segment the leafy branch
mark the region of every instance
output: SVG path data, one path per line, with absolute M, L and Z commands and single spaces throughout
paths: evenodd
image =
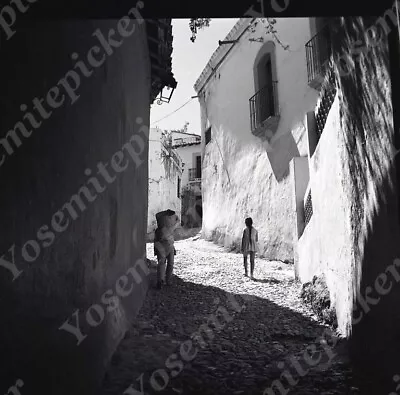
M 250 31 L 253 33 L 257 32 L 256 31 L 256 27 L 259 21 L 264 25 L 266 32 L 266 34 L 272 34 L 277 43 L 285 50 L 289 50 L 289 45 L 284 45 L 280 39 L 279 38 L 277 34 L 278 33 L 274 26 L 277 22 L 275 18 L 262 18 L 257 21 L 254 22 L 253 26 L 251 26 Z M 249 41 L 253 41 L 264 42 L 264 37 L 260 37 L 256 39 L 254 38 L 250 38 Z
M 284 45 L 278 36 L 277 31 L 274 26 L 277 22 L 275 18 L 262 18 L 255 21 L 253 25 L 250 27 L 250 31 L 255 34 L 257 25 L 260 21 L 264 25 L 266 34 L 271 34 L 279 45 L 285 50 L 289 50 L 289 45 Z M 192 33 L 190 40 L 195 43 L 198 31 L 204 28 L 209 26 L 211 18 L 191 18 L 189 24 L 190 29 Z M 263 36 L 258 38 L 250 38 L 249 41 L 264 42 Z
M 191 18 L 189 24 L 190 29 L 192 33 L 190 40 L 194 43 L 196 39 L 198 31 L 204 28 L 209 26 L 211 19 L 212 18 Z

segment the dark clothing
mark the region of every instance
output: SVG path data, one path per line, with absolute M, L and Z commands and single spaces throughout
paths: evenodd
M 164 283 L 169 284 L 170 284 L 173 272 L 174 260 L 174 253 L 170 253 L 165 257 L 161 256 L 158 258 L 157 275 L 157 283 L 160 284 Z
M 176 252 L 174 245 L 174 230 L 178 222 L 178 217 L 173 210 L 166 210 L 156 214 L 156 218 L 158 227 L 155 232 L 154 241 L 154 255 L 157 256 L 158 263 L 157 270 L 157 282 L 159 287 L 164 283 L 170 284 L 173 271 L 174 259 Z
M 162 228 L 157 228 L 155 232 L 154 243 L 154 255 L 158 257 L 161 256 L 165 258 L 166 257 L 167 257 L 172 251 L 174 255 L 176 255 L 176 251 L 174 247 L 174 240 L 172 236 L 166 235 L 166 231 L 164 233 Z

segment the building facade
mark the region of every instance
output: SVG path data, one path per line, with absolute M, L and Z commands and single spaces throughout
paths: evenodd
M 179 154 L 182 159 L 183 164 L 182 183 L 182 188 L 184 188 L 191 182 L 201 180 L 201 136 L 199 135 L 187 133 L 179 131 L 172 131 L 172 143 L 173 147 Z
M 305 42 L 311 38 L 315 23 L 307 18 L 277 19 L 274 26 L 278 34 L 268 33 L 268 22 L 253 18 L 241 18 L 224 40 L 229 43 L 219 45 L 195 85 L 201 107 L 203 170 L 202 174 L 203 212 L 203 232 L 205 237 L 221 242 L 226 246 L 239 248 L 244 219 L 249 216 L 253 218 L 255 227 L 259 230 L 260 254 L 270 259 L 293 261 L 293 231 L 295 216 L 292 207 L 292 182 L 289 174 L 290 162 L 293 157 L 307 156 L 307 141 L 304 114 L 313 109 L 317 101 L 318 92 L 308 84 Z
M 149 187 L 148 210 L 148 222 L 147 233 L 152 235 L 157 226 L 155 214 L 168 209 L 174 210 L 180 219 L 181 215 L 181 193 L 183 178 L 183 165 L 181 157 L 173 145 L 172 134 L 169 138 L 166 133 L 157 128 L 150 129 L 149 150 Z
M 395 389 L 400 367 L 400 315 L 397 311 L 400 300 L 400 173 L 400 136 L 398 104 L 400 86 L 399 1 L 395 2 L 383 15 L 373 18 L 336 18 L 280 19 L 273 23 L 273 32 L 262 34 L 260 20 L 241 19 L 218 48 L 195 85 L 201 105 L 203 147 L 203 231 L 205 236 L 228 245 L 237 243 L 245 216 L 252 216 L 260 234 L 261 251 L 268 259 L 294 259 L 296 277 L 304 283 L 323 276 L 329 289 L 331 305 L 336 312 L 339 333 L 349 339 L 355 372 L 367 378 L 363 393 L 389 393 Z
M 181 221 L 182 226 L 187 227 L 200 227 L 202 220 L 202 195 L 201 190 L 202 168 L 201 143 L 201 136 L 180 131 L 173 131 L 173 146 L 182 158 L 183 163 L 182 186 L 182 198 Z
M 0 242 L 0 307 L 4 324 L 0 330 L 1 393 L 18 393 L 9 389 L 19 378 L 24 383 L 20 393 L 35 394 L 95 394 L 111 356 L 143 303 L 148 285 L 145 238 L 147 225 L 148 175 L 148 145 L 150 105 L 165 85 L 176 86 L 171 70 L 172 37 L 170 20 L 130 20 L 93 20 L 43 21 L 39 24 L 21 19 L 16 35 L 9 40 L 2 40 L 0 74 L 1 87 L 0 99 L 4 112 L 0 121 L 0 169 L 3 193 L 0 198 L 0 219 L 4 230 Z M 106 44 L 109 31 L 120 45 L 117 49 Z

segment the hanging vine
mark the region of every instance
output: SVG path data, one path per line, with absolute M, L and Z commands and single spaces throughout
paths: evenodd
M 172 131 L 163 130 L 162 134 L 161 143 L 162 141 L 161 158 L 161 162 L 164 166 L 166 174 L 169 179 L 175 175 L 175 172 L 172 172 L 173 169 L 179 169 L 182 167 L 181 160 L 177 155 L 172 147 Z
M 277 31 L 274 26 L 277 22 L 275 18 L 261 18 L 257 20 L 256 20 L 252 26 L 250 27 L 250 31 L 255 34 L 257 24 L 260 22 L 264 25 L 266 34 L 271 34 L 274 38 L 277 43 L 285 50 L 289 50 L 289 45 L 284 45 L 278 36 Z M 264 42 L 264 37 L 260 36 L 262 37 L 254 38 L 250 38 L 249 41 Z
M 165 172 L 168 179 L 172 178 L 171 177 L 171 169 L 173 165 L 173 159 L 170 152 L 171 149 L 172 137 L 171 133 L 166 130 L 162 132 L 162 137 L 161 162 L 164 166 Z
M 257 32 L 255 28 L 260 21 L 265 27 L 265 32 L 267 35 L 270 34 L 274 37 L 275 41 L 285 50 L 289 50 L 289 45 L 285 45 L 281 40 L 278 35 L 275 25 L 277 21 L 275 18 L 258 18 L 250 28 L 251 33 Z M 194 44 L 197 37 L 198 31 L 204 29 L 210 25 L 211 18 L 191 18 L 189 23 L 189 27 L 191 31 L 192 35 L 190 39 Z M 255 38 L 250 38 L 249 41 L 256 42 L 263 42 L 265 37 L 261 37 Z
M 209 26 L 211 19 L 212 18 L 191 18 L 189 23 L 189 27 L 191 31 L 192 35 L 190 39 L 193 43 L 194 43 L 197 37 L 197 35 L 198 31 L 204 28 Z

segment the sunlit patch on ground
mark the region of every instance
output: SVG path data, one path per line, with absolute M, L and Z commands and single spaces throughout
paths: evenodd
M 102 394 L 122 394 L 132 385 L 130 394 L 140 394 L 140 384 L 147 394 L 261 394 L 275 380 L 279 380 L 283 370 L 277 364 L 284 360 L 287 367 L 291 366 L 290 357 L 300 361 L 308 345 L 317 344 L 317 349 L 322 350 L 318 341 L 326 326 L 319 323 L 313 313 L 300 300 L 300 284 L 294 281 L 293 265 L 256 259 L 255 282 L 245 277 L 241 254 L 228 253 L 221 247 L 207 241 L 194 237 L 189 239 L 176 242 L 176 252 L 174 284 L 159 291 L 152 284 L 143 307 L 136 321 L 114 355 L 103 384 Z M 302 378 L 291 367 L 291 374 L 297 383 L 289 393 L 298 394 L 355 394 L 359 392 L 350 389 L 351 372 L 344 357 L 336 357 L 328 364 L 321 359 L 321 364 L 310 369 Z M 219 318 L 219 327 L 210 326 L 213 336 L 204 335 L 204 348 L 199 348 L 194 360 L 186 362 L 179 358 L 182 342 L 195 338 L 201 327 L 206 324 L 219 308 L 229 313 L 229 319 Z M 148 258 L 153 260 L 152 244 L 147 244 Z M 166 384 L 164 390 L 156 391 L 153 386 L 163 385 L 162 374 Z M 285 388 L 291 387 L 286 379 L 281 380 Z M 238 302 L 235 310 L 230 302 L 231 298 Z M 151 281 L 155 283 L 154 272 Z

